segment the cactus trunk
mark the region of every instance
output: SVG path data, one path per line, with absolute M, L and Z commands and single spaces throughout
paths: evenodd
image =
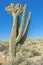
M 17 23 L 19 22 L 19 17 L 15 16 L 13 16 L 13 23 L 12 30 L 9 42 L 9 48 L 10 56 L 10 60 L 14 58 L 16 55 L 16 46 L 17 42 L 16 44 L 16 38 L 18 34 L 18 27 Z M 18 21 L 17 22 L 17 20 L 18 20 Z

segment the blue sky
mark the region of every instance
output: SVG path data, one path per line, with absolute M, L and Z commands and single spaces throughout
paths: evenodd
M 7 41 L 9 38 L 11 31 L 13 21 L 13 17 L 10 15 L 5 11 L 5 7 L 7 7 L 11 2 L 15 4 L 19 3 L 23 5 L 22 6 L 26 4 L 27 4 L 27 11 L 25 12 L 27 12 L 26 15 L 27 15 L 26 18 L 27 20 L 28 16 L 28 14 L 31 10 L 32 12 L 32 17 L 29 30 L 28 31 L 28 36 L 26 37 L 33 39 L 38 39 L 43 38 L 43 0 L 0 0 L 0 40 L 5 41 Z

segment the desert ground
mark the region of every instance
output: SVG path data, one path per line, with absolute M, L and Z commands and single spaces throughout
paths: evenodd
M 17 57 L 21 57 L 21 59 L 19 60 L 23 61 L 21 60 L 23 56 L 23 59 L 27 59 L 33 62 L 41 61 L 39 62 L 41 63 L 42 62 L 43 63 L 43 39 L 31 40 L 33 39 L 29 40 L 31 39 L 26 39 L 26 41 L 22 44 L 18 44 L 17 49 L 16 53 L 17 52 L 16 56 L 17 54 Z M 6 42 L 0 41 L 0 64 L 1 64 L 7 61 L 9 57 L 9 42 Z M 40 65 L 40 64 L 39 63 L 39 65 Z M 43 65 L 43 64 L 42 64 L 42 65 Z

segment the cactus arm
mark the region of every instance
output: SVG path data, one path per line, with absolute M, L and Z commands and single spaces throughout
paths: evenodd
M 30 12 L 28 17 L 27 24 L 25 29 L 21 40 L 20 41 L 21 44 L 24 43 L 24 42 L 26 39 L 28 31 L 30 24 L 31 19 L 32 15 L 32 13 Z
M 13 23 L 12 30 L 9 41 L 9 45 L 10 55 L 10 61 L 12 57 L 12 60 L 16 55 L 16 39 L 18 32 L 17 31 L 18 27 L 17 29 L 18 25 L 17 27 L 18 20 L 19 21 L 17 16 L 13 16 Z
M 23 9 L 23 13 L 22 20 L 22 24 L 20 26 L 18 37 L 16 38 L 16 42 L 19 42 L 21 40 L 24 28 L 25 19 L 26 15 L 26 4 Z
M 25 33 L 27 32 L 30 25 L 31 18 L 32 16 L 32 12 L 30 12 L 28 18 L 27 22 L 26 27 L 25 29 L 22 37 L 27 34 Z

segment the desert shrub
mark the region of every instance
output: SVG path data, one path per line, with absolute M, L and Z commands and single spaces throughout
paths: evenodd
M 15 65 L 14 60 L 9 61 L 11 60 L 6 61 L 3 65 Z
M 33 61 L 29 59 L 26 59 L 25 61 L 19 64 L 20 65 L 33 65 Z
M 29 58 L 35 56 L 31 53 L 29 53 Z
M 40 54 L 38 50 L 34 49 L 31 50 L 31 55 L 34 56 L 39 56 Z

